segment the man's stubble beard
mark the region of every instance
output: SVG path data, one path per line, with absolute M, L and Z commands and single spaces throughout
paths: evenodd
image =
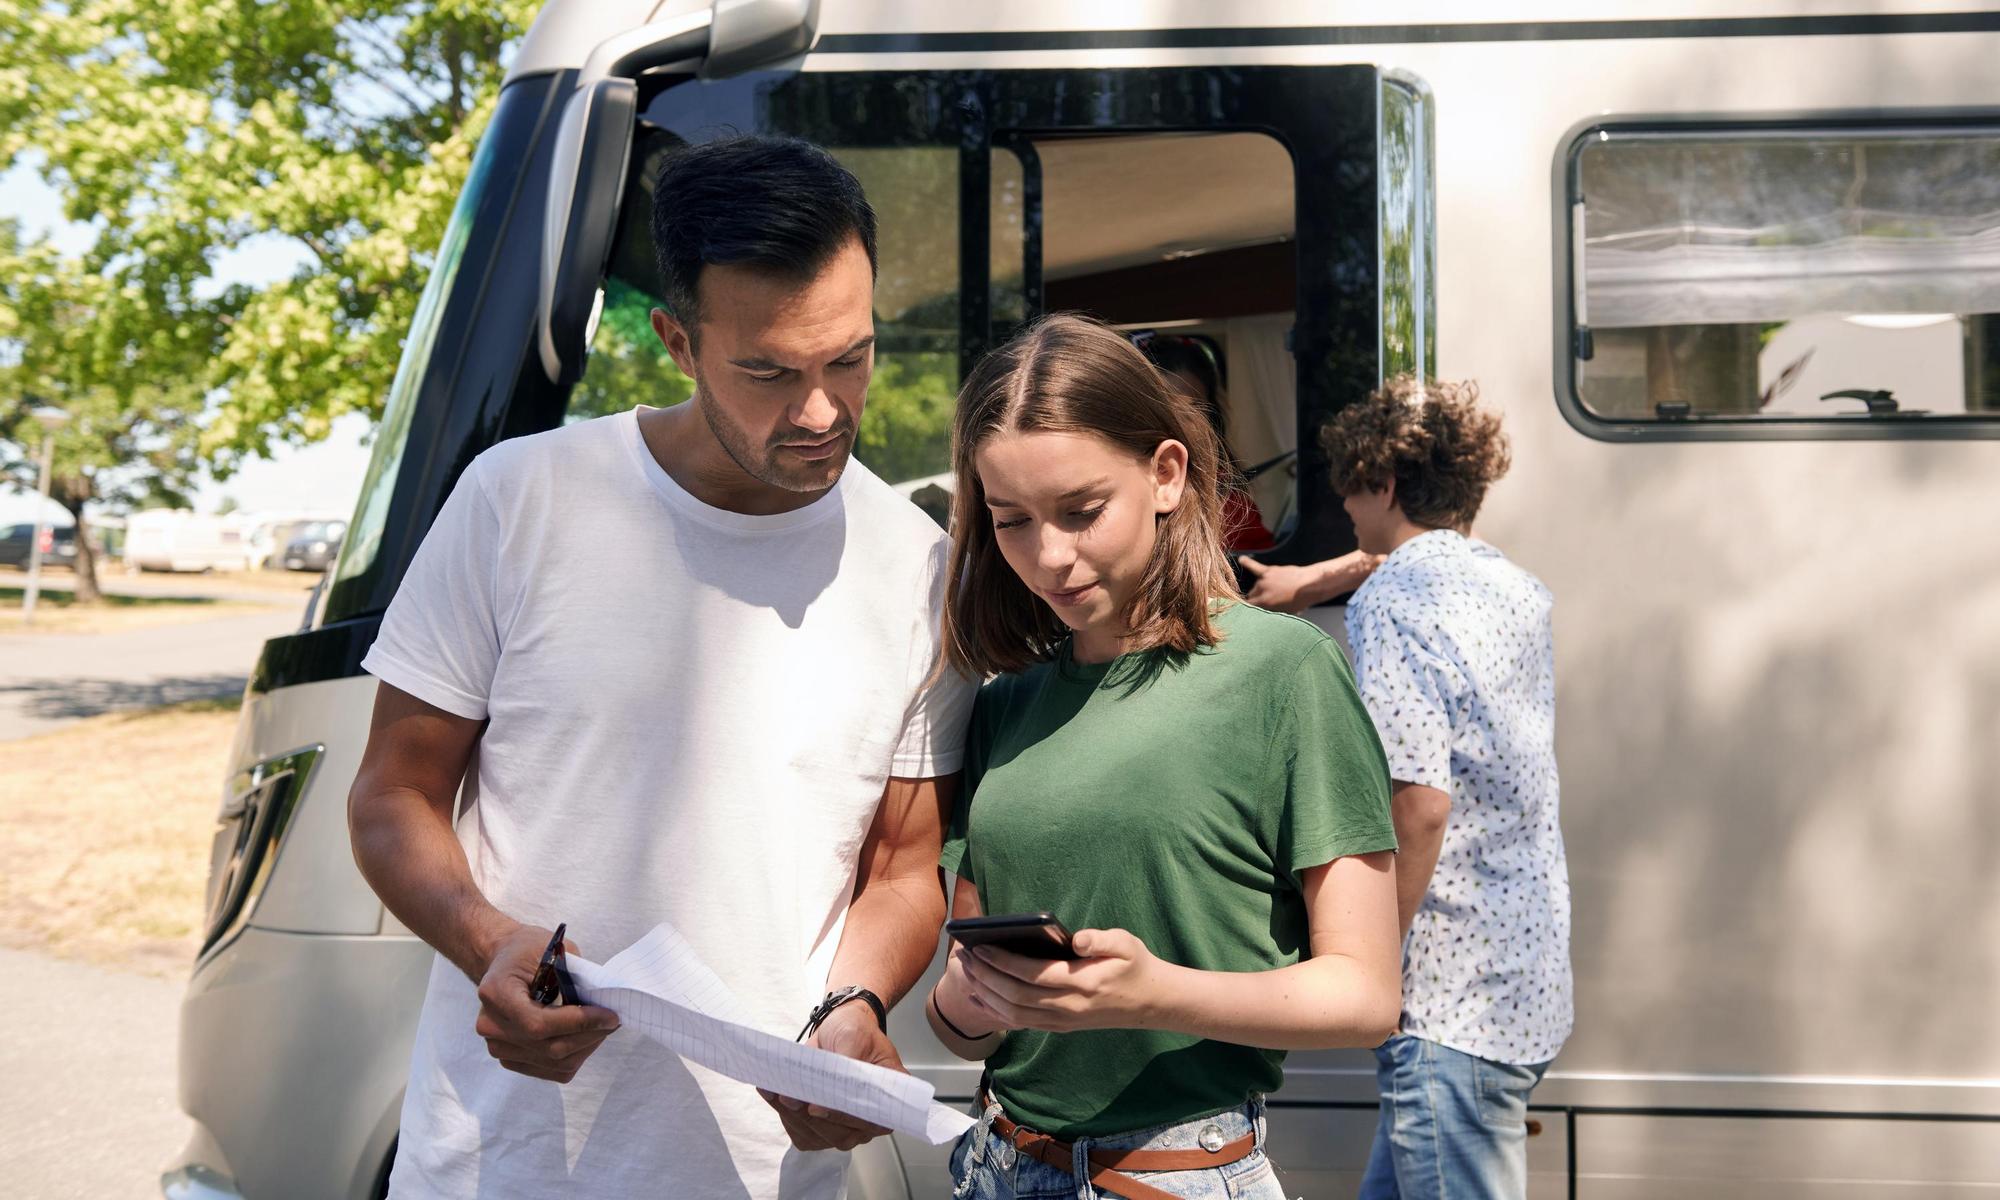
M 837 483 L 846 466 L 853 447 L 853 425 L 843 420 L 831 431 L 847 434 L 846 440 L 834 456 L 824 461 L 801 463 L 797 469 L 786 469 L 777 457 L 777 443 L 759 448 L 746 432 L 731 422 L 718 404 L 707 393 L 702 381 L 697 377 L 692 399 L 718 443 L 739 469 L 765 485 L 796 493 L 809 493 L 827 490 Z

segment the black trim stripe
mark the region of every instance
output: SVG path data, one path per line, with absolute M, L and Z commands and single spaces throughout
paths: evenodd
M 1923 13 L 1683 19 L 1263 27 L 1063 31 L 831 34 L 821 38 L 814 49 L 821 53 L 1006 52 L 1115 49 L 1252 48 L 1303 46 L 1438 43 L 1481 43 L 1978 33 L 2000 32 L 2000 12 Z
M 1885 1110 L 1796 1109 L 1730 1106 L 1707 1107 L 1695 1106 L 1566 1105 L 1529 1102 L 1530 1112 L 1593 1116 L 1627 1116 L 1665 1118 L 1752 1120 L 1866 1121 L 1967 1124 L 2000 1124 L 2000 1112 L 1981 1113 Z M 1266 1101 L 1268 1109 L 1376 1111 L 1380 1104 L 1372 1101 L 1286 1101 L 1274 1097 Z
M 254 694 L 266 694 L 285 687 L 364 675 L 360 664 L 378 634 L 383 615 L 374 613 L 266 641 L 248 687 Z

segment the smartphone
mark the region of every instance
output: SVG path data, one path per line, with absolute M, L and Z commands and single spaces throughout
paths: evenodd
M 1041 912 L 951 919 L 945 923 L 946 933 L 965 947 L 992 946 L 1028 957 L 1047 959 L 1075 960 L 1079 956 L 1071 949 L 1069 932 L 1052 913 Z

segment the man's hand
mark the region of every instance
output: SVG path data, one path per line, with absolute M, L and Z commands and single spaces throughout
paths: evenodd
M 474 1031 L 487 1042 L 490 1054 L 507 1070 L 560 1083 L 570 1082 L 584 1062 L 620 1024 L 612 1010 L 590 1005 L 543 1007 L 529 997 L 529 985 L 554 931 L 522 924 L 501 939 L 477 987 L 481 1006 Z M 575 952 L 574 944 L 565 941 L 566 952 Z
M 1264 564 L 1248 556 L 1239 556 L 1238 563 L 1253 577 L 1254 583 L 1244 599 L 1250 604 L 1276 612 L 1297 613 L 1313 605 L 1305 593 L 1318 575 L 1314 568 L 1296 566 Z
M 758 1089 L 760 1095 L 778 1114 L 795 1147 L 803 1151 L 850 1150 L 890 1131 L 861 1119 Z M 854 1059 L 906 1072 L 899 1055 L 876 1021 L 872 1008 L 858 999 L 842 1005 L 826 1018 L 806 1043 Z
M 1357 550 L 1330 560 L 1305 566 L 1268 565 L 1247 556 L 1239 556 L 1237 562 L 1254 578 L 1253 586 L 1245 598 L 1248 603 L 1274 611 L 1296 614 L 1359 587 L 1382 562 L 1384 557 Z

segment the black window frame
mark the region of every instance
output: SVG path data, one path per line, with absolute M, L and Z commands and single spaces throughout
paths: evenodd
M 1143 66 L 1108 68 L 994 68 L 767 73 L 695 84 L 668 78 L 641 91 L 642 119 L 693 141 L 732 131 L 780 132 L 831 145 L 957 145 L 960 151 L 960 377 L 994 344 L 988 272 L 991 154 L 1012 149 L 1008 139 L 1040 135 L 1252 132 L 1274 138 L 1293 159 L 1297 284 L 1293 349 L 1298 381 L 1299 520 L 1290 538 L 1259 558 L 1276 563 L 1313 563 L 1354 549 L 1352 525 L 1330 486 L 1318 432 L 1336 411 L 1377 387 L 1382 369 L 1379 234 L 1379 126 L 1385 70 L 1369 63 L 1317 66 Z M 677 93 L 701 99 L 679 112 L 672 102 Z M 821 91 L 836 82 L 844 91 L 837 96 Z
M 1880 137 L 1902 132 L 1918 135 L 1989 133 L 2000 139 L 2000 108 L 1913 108 L 1730 112 L 1601 114 L 1573 124 L 1557 144 L 1552 164 L 1553 370 L 1555 398 L 1560 412 L 1572 427 L 1595 440 L 1617 443 L 1671 443 L 1701 441 L 1850 441 L 2000 439 L 2000 415 L 1963 414 L 1884 417 L 1850 413 L 1803 416 L 1726 415 L 1646 420 L 1607 418 L 1591 411 L 1579 394 L 1576 351 L 1582 332 L 1576 322 L 1575 205 L 1581 200 L 1580 167 L 1582 150 L 1602 134 L 1660 136 L 1838 136 L 1861 133 Z

